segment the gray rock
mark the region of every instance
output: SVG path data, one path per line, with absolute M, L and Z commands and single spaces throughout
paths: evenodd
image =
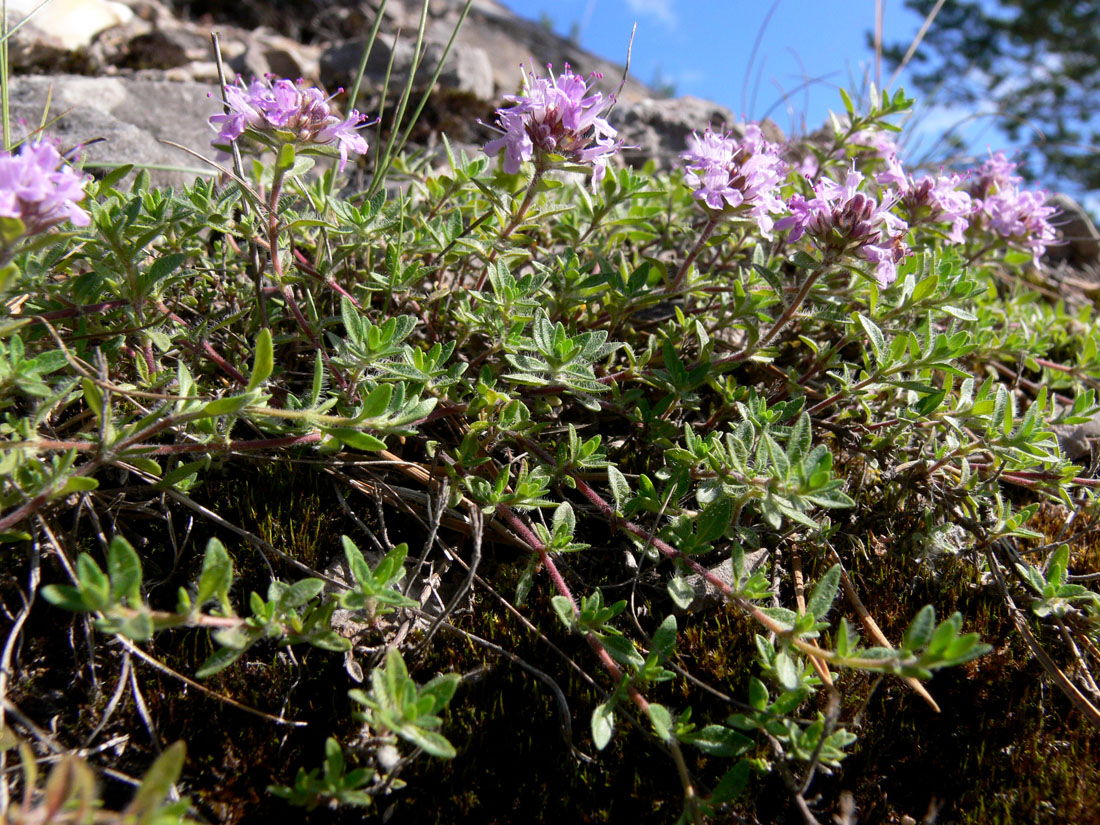
M 493 67 L 486 50 L 464 43 L 455 43 L 444 64 L 439 84 L 449 89 L 469 94 L 481 100 L 492 100 L 494 96 Z M 392 40 L 379 38 L 374 43 L 366 69 L 366 75 L 378 88 L 385 78 L 392 57 L 392 67 L 390 77 L 391 90 L 403 88 L 412 69 L 415 49 L 414 43 L 407 40 Z M 366 39 L 343 42 L 326 50 L 320 58 L 320 81 L 330 89 L 350 86 L 357 72 L 366 44 Z M 429 82 L 444 52 L 445 42 L 431 41 L 426 43 L 424 54 L 417 73 L 417 83 L 425 85 Z
M 1049 247 L 1046 256 L 1051 263 L 1067 262 L 1071 266 L 1078 269 L 1100 262 L 1100 234 L 1087 212 L 1075 200 L 1064 194 L 1055 194 L 1049 198 L 1048 205 L 1057 207 L 1060 213 L 1052 219 L 1061 231 L 1063 243 Z
M 657 99 L 649 98 L 619 106 L 611 120 L 628 144 L 637 147 L 623 152 L 626 158 L 634 162 L 644 162 L 654 158 L 663 168 L 672 165 L 676 155 L 686 147 L 686 139 L 692 132 L 710 125 L 717 129 L 724 126 L 737 130 L 733 113 L 728 109 L 713 102 L 690 96 L 673 99 Z
M 1083 424 L 1071 425 L 1055 425 L 1051 428 L 1056 435 L 1063 452 L 1070 461 L 1077 461 L 1092 455 L 1094 444 L 1100 443 L 1100 417 L 1095 417 Z
M 713 584 L 700 574 L 693 574 L 686 577 L 685 582 L 695 591 L 695 597 L 688 608 L 688 612 L 695 613 L 716 607 L 724 603 L 726 597 L 721 588 Z M 768 549 L 761 549 L 745 554 L 743 564 L 743 574 L 750 575 L 767 562 L 770 555 Z M 732 559 L 727 559 L 719 564 L 708 569 L 709 573 L 731 587 L 735 587 Z
M 239 74 L 246 78 L 261 77 L 270 74 L 294 80 L 301 78 L 314 83 L 320 79 L 320 47 L 303 45 L 266 28 L 259 28 L 253 31 L 240 33 L 234 56 L 228 59 L 231 74 Z M 214 57 L 211 50 L 210 59 Z
M 216 89 L 208 85 L 122 77 L 89 77 L 60 75 L 55 77 L 14 77 L 11 82 L 12 115 L 28 124 L 38 125 L 52 87 L 51 120 L 56 118 L 46 132 L 59 138 L 65 148 L 86 143 L 85 155 L 88 168 L 93 170 L 97 162 L 180 167 L 176 170 L 149 170 L 154 182 L 163 185 L 180 185 L 195 178 L 196 170 L 205 169 L 200 160 L 163 143 L 159 139 L 171 140 L 211 158 L 215 155 L 209 144 L 213 132 L 206 119 L 219 110 L 219 103 L 207 96 Z
M 26 51 L 34 52 L 37 42 L 51 51 L 57 49 L 67 52 L 86 49 L 100 32 L 125 23 L 134 17 L 133 11 L 125 4 L 108 0 L 57 0 L 44 4 L 31 0 L 8 0 L 6 10 L 12 17 L 9 25 L 13 25 L 30 15 L 34 15 L 14 35 L 13 57 Z

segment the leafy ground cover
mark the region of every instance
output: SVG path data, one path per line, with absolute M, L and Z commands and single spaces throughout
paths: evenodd
M 11 822 L 247 822 L 288 813 L 312 821 L 359 820 L 365 808 L 396 821 L 855 821 L 1088 821 L 1096 816 L 1099 613 L 1094 464 L 1085 450 L 1067 458 L 1075 427 L 1093 420 L 1100 366 L 1092 302 L 1040 277 L 1041 253 L 1056 240 L 1055 215 L 1001 154 L 966 174 L 921 175 L 900 165 L 890 135 L 909 100 L 873 93 L 858 106 L 845 95 L 828 140 L 771 143 L 755 124 L 730 135 L 701 123 L 676 172 L 620 168 L 609 92 L 568 71 L 524 74 L 523 92 L 504 102 L 484 156 L 401 152 L 417 100 L 404 89 L 378 146 L 368 148 L 361 115 L 338 116 L 321 93 L 281 79 L 229 85 L 219 128 L 220 175 L 179 190 L 154 189 L 139 169 L 84 180 L 40 134 L 0 161 L 5 317 L 0 331 L 3 599 L 10 626 L 2 652 L 3 810 Z M 373 173 L 346 187 L 353 162 Z

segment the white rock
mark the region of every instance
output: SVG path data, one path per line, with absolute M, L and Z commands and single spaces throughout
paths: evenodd
M 53 0 L 42 6 L 41 0 L 8 0 L 7 10 L 20 18 L 24 18 L 33 13 L 30 23 L 40 31 L 57 40 L 62 47 L 69 50 L 88 47 L 99 33 L 107 29 L 128 23 L 134 16 L 133 11 L 123 3 L 110 0 Z

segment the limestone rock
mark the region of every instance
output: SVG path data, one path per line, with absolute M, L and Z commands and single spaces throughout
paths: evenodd
M 107 29 L 129 22 L 133 17 L 133 11 L 123 3 L 106 0 L 55 0 L 42 6 L 40 0 L 9 0 L 6 5 L 7 11 L 12 14 L 11 25 L 33 13 L 31 19 L 14 35 L 15 45 L 12 54 L 28 49 L 32 54 L 35 50 L 34 40 L 40 41 L 43 48 L 70 51 L 88 47 L 99 33 Z
M 1065 261 L 1071 266 L 1077 269 L 1100 263 L 1100 233 L 1083 207 L 1070 197 L 1064 194 L 1055 194 L 1049 198 L 1048 204 L 1058 208 L 1059 214 L 1052 219 L 1060 230 L 1064 243 L 1052 246 L 1047 251 L 1047 259 L 1054 263 Z
M 51 118 L 58 118 L 49 128 L 49 133 L 59 138 L 65 148 L 86 144 L 85 155 L 90 170 L 98 162 L 154 165 L 206 171 L 201 161 L 159 141 L 163 139 L 182 144 L 211 158 L 215 155 L 209 144 L 214 133 L 207 123 L 207 118 L 218 110 L 219 104 L 207 97 L 216 88 L 206 85 L 134 78 L 65 76 L 52 77 L 16 77 L 11 79 L 11 99 L 13 115 L 30 123 L 39 123 L 52 86 Z M 150 170 L 154 182 L 165 185 L 179 185 L 194 178 L 196 172 Z
M 693 130 L 705 128 L 709 124 L 717 129 L 725 125 L 734 128 L 735 117 L 730 110 L 713 102 L 690 96 L 673 99 L 659 99 L 649 98 L 620 106 L 612 122 L 629 145 L 637 147 L 623 152 L 627 159 L 640 163 L 654 158 L 664 167 L 671 165 L 678 153 L 686 148 L 686 140 Z
M 439 84 L 451 90 L 469 94 L 480 100 L 492 100 L 494 96 L 493 67 L 486 50 L 464 43 L 455 43 L 444 64 Z M 376 87 L 380 86 L 392 61 L 390 89 L 402 89 L 413 67 L 415 48 L 414 43 L 406 40 L 393 41 L 379 38 L 374 43 L 366 69 L 366 75 Z M 352 84 L 366 46 L 366 39 L 343 42 L 326 50 L 320 58 L 320 80 L 327 88 L 348 87 Z M 446 42 L 430 41 L 425 44 L 425 50 L 417 74 L 417 83 L 427 86 L 444 52 Z
M 708 581 L 700 574 L 693 574 L 686 577 L 685 582 L 695 591 L 695 597 L 688 608 L 688 612 L 695 613 L 718 606 L 724 602 L 726 597 L 720 588 Z M 767 562 L 770 554 L 766 548 L 744 554 L 743 569 L 745 574 L 750 575 Z M 709 573 L 731 587 L 735 586 L 732 559 L 725 559 L 724 561 L 708 569 Z

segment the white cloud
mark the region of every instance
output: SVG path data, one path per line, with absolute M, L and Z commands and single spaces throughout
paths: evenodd
M 674 0 L 625 0 L 631 11 L 638 15 L 651 17 L 659 22 L 669 26 L 675 26 L 677 18 L 673 8 Z

